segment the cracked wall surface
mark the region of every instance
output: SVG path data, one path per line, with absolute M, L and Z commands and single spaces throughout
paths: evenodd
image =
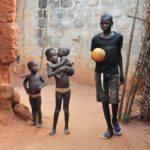
M 12 103 L 11 100 L 14 95 L 14 90 L 11 84 L 11 68 L 10 64 L 14 62 L 18 53 L 18 51 L 19 45 L 18 47 L 19 34 L 18 25 L 15 20 L 16 16 L 16 0 L 0 0 L 0 124 L 7 125 L 9 121 L 11 121 L 14 115 L 12 107 Z

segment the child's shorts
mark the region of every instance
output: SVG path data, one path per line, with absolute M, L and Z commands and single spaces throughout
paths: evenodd
M 108 74 L 104 74 L 104 79 L 102 84 L 102 80 L 101 78 L 102 74 L 97 72 L 95 72 L 95 76 L 96 88 L 96 97 L 98 102 L 108 102 L 114 104 L 118 104 L 120 102 L 119 97 L 119 74 L 112 74 L 114 75 Z

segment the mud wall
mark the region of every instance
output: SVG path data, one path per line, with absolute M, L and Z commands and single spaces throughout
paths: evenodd
M 76 72 L 73 79 L 81 83 L 92 84 L 94 83 L 93 75 L 94 77 L 94 62 L 90 58 L 90 52 L 91 38 L 97 33 L 101 32 L 99 25 L 99 19 L 101 15 L 105 13 L 109 13 L 113 15 L 114 21 L 113 30 L 122 33 L 124 37 L 124 42 L 122 51 L 124 60 L 124 67 L 125 65 L 125 60 L 133 18 L 126 17 L 129 15 L 134 16 L 134 13 L 136 4 L 136 0 L 33 0 L 35 1 L 27 0 L 17 0 L 17 20 L 19 24 L 20 30 L 20 50 L 19 52 L 21 57 L 20 62 L 18 66 L 18 72 L 23 73 L 27 71 L 24 68 L 28 60 L 34 59 L 39 62 L 40 62 L 42 48 L 45 35 L 46 19 L 46 12 L 48 4 L 50 4 L 50 13 L 48 31 L 47 47 L 52 47 L 57 50 L 60 46 L 68 46 L 71 50 L 70 59 L 76 63 L 74 65 Z M 142 40 L 142 36 L 143 30 L 141 22 L 137 19 L 134 35 L 131 54 L 131 59 L 129 71 L 130 75 L 134 70 L 134 66 L 136 62 L 141 45 Z M 142 19 L 143 4 L 145 0 L 141 0 L 138 11 L 138 17 Z M 43 74 L 45 71 L 45 61 L 43 64 Z
M 14 62 L 18 53 L 18 49 L 19 33 L 18 26 L 15 20 L 16 16 L 16 0 L 0 0 L 0 126 L 1 124 L 5 125 L 12 119 L 14 114 L 12 108 L 12 104 L 11 100 L 13 96 L 14 92 L 13 88 L 11 85 L 11 66 L 10 64 Z

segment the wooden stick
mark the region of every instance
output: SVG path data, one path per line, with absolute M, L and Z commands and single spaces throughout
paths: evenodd
M 146 121 L 148 115 L 149 105 L 147 103 L 146 108 L 146 110 L 144 116 L 144 121 Z
M 138 118 L 139 122 L 142 118 L 142 109 L 140 109 Z
M 49 21 L 50 9 L 50 5 L 49 3 L 46 17 L 46 29 L 44 41 L 43 46 L 41 59 L 40 63 L 39 72 L 41 72 L 42 65 L 44 57 L 44 54 L 47 42 L 47 36 Z
M 131 30 L 129 43 L 128 48 L 126 60 L 125 75 L 125 79 L 122 93 L 120 105 L 118 113 L 118 118 L 120 121 L 122 112 L 124 98 L 126 86 L 128 71 L 130 58 L 130 54 L 131 48 L 133 37 L 134 30 L 136 19 L 137 12 L 139 3 L 139 0 L 137 0 L 136 6 L 135 15 L 134 14 L 135 17 L 133 21 L 132 28 Z
M 143 21 L 144 21 L 146 20 L 141 18 L 128 15 L 126 16 L 129 17 L 135 19 L 133 18 Z
M 22 22 L 21 29 L 21 33 L 20 33 L 22 37 L 21 39 L 20 37 L 21 42 L 20 40 L 21 46 L 20 48 L 22 49 L 22 56 L 21 53 L 20 51 L 21 61 L 23 64 L 23 72 L 20 73 L 24 75 L 25 73 L 25 67 L 26 69 L 25 64 L 25 58 L 26 60 L 25 53 L 25 27 L 24 29 L 25 25 L 25 8 L 26 4 L 25 0 L 23 0 L 22 3 L 22 8 L 23 6 L 22 10 L 22 14 L 21 18 L 22 16 L 21 21 Z

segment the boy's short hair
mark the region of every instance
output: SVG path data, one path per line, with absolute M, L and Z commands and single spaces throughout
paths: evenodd
M 111 14 L 104 14 L 99 18 L 102 19 L 107 19 L 111 21 L 113 25 L 113 19 Z
M 70 51 L 70 49 L 66 47 L 61 47 L 58 49 L 62 49 L 64 54 L 65 54 L 65 56 L 69 55 Z
M 33 61 L 29 61 L 27 65 L 28 67 L 28 69 L 30 69 L 32 64 L 36 62 L 32 60 Z
M 46 48 L 45 54 L 47 57 L 47 54 L 53 51 L 54 51 L 56 50 L 52 48 L 48 48 L 47 50 Z
M 66 48 L 66 53 L 65 51 L 66 56 L 69 55 L 70 51 L 70 49 L 68 48 Z

